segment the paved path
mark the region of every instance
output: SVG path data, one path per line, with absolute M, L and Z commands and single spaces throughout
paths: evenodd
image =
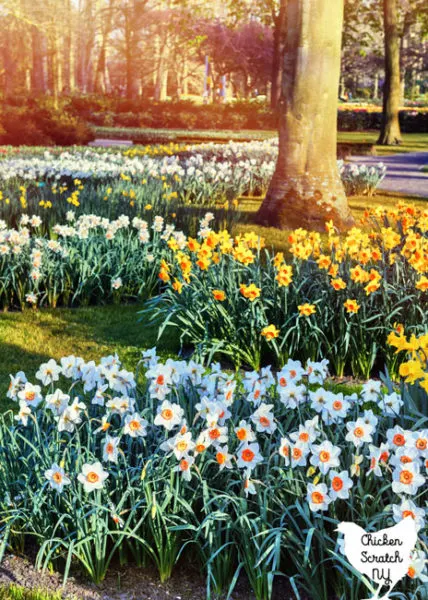
M 428 198 L 428 172 L 423 172 L 422 168 L 428 165 L 428 152 L 406 153 L 384 156 L 354 156 L 349 160 L 364 164 L 377 164 L 381 161 L 387 168 L 386 176 L 378 188 L 382 190 L 402 193 L 406 195 L 413 195 Z
M 107 139 L 96 139 L 93 141 L 88 143 L 89 146 L 112 147 L 125 147 L 132 146 L 133 144 L 132 140 L 127 140 Z

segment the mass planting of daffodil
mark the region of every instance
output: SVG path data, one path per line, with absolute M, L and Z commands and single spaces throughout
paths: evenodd
M 0 309 L 30 306 L 77 306 L 102 301 L 118 301 L 122 298 L 146 297 L 157 291 L 158 273 L 162 259 L 170 252 L 168 245 L 171 239 L 176 244 L 185 246 L 186 236 L 172 225 L 167 225 L 162 217 L 154 216 L 146 220 L 135 217 L 131 223 L 128 215 L 122 215 L 117 219 L 111 220 L 93 215 L 84 215 L 76 219 L 74 211 L 68 211 L 66 223 L 53 226 L 53 237 L 41 234 L 41 220 L 37 215 L 21 217 L 19 229 L 8 229 L 5 223 L 0 221 Z
M 150 302 L 147 311 L 165 327 L 172 323 L 180 328 L 184 337 L 196 347 L 203 357 L 218 351 L 238 364 L 246 363 L 256 369 L 267 357 L 276 358 L 279 364 L 291 356 L 315 361 L 327 355 L 336 374 L 342 375 L 345 371 L 368 378 L 375 365 L 386 366 L 396 373 L 397 356 L 385 340 L 398 321 L 405 321 L 410 331 L 424 333 L 428 323 L 428 212 L 403 205 L 394 211 L 376 210 L 365 214 L 369 231 L 353 227 L 344 237 L 337 235 L 332 223 L 327 223 L 327 236 L 299 229 L 288 235 L 288 252 L 273 254 L 265 248 L 264 240 L 252 232 L 233 237 L 226 231 L 215 232 L 211 227 L 212 214 L 203 219 L 197 238 L 189 237 L 184 248 L 173 240 L 168 244 L 174 255 L 172 259 L 164 261 L 158 275 L 164 286 L 161 295 Z
M 139 216 L 147 204 L 164 217 L 182 207 L 191 205 L 210 207 L 231 203 L 244 194 L 263 195 L 274 172 L 278 149 L 277 139 L 262 142 L 218 144 L 204 144 L 186 147 L 174 145 L 130 149 L 124 152 L 78 148 L 74 150 L 11 154 L 7 153 L 0 161 L 0 218 L 14 226 L 22 214 L 29 212 L 41 217 L 46 227 L 63 220 L 70 207 L 79 215 L 92 213 L 113 219 L 124 213 L 130 217 Z M 385 175 L 385 168 L 382 164 L 374 166 L 347 165 L 339 161 L 338 168 L 348 194 L 372 194 Z
M 53 565 L 68 576 L 71 565 L 79 562 L 94 581 L 101 582 L 114 558 L 140 565 L 154 564 L 163 580 L 169 578 L 178 560 L 192 560 L 196 550 L 207 579 L 207 595 L 231 592 L 241 569 L 245 571 L 258 600 L 270 599 L 274 577 L 281 573 L 312 598 L 322 600 L 326 591 L 333 597 L 359 598 L 360 582 L 345 567 L 341 541 L 333 529 L 344 519 L 363 523 L 367 530 L 391 525 L 410 515 L 415 520 L 420 540 L 403 590 L 413 594 L 427 580 L 425 563 L 428 450 L 427 418 L 413 411 L 404 387 L 394 386 L 389 379 L 367 382 L 356 391 L 332 388 L 328 381 L 328 360 L 302 362 L 290 359 L 276 372 L 270 366 L 241 374 L 226 372 L 218 363 L 206 368 L 193 361 L 171 360 L 161 363 L 154 349 L 144 352 L 136 375 L 123 368 L 118 356 L 107 356 L 97 363 L 72 356 L 43 363 L 31 381 L 22 371 L 11 377 L 8 397 L 19 406 L 0 417 L 0 525 L 2 536 L 1 552 L 21 548 L 30 538 L 37 551 L 37 566 Z M 265 338 L 275 339 L 278 331 L 271 327 L 264 331 Z M 315 571 L 310 565 L 323 565 Z
M 178 562 L 197 561 L 206 578 L 207 598 L 231 596 L 239 576 L 245 573 L 257 600 L 271 600 L 273 583 L 283 576 L 298 598 L 356 600 L 368 594 L 363 581 L 350 569 L 335 528 L 340 521 L 355 521 L 371 532 L 413 517 L 420 537 L 401 593 L 422 600 L 426 582 L 426 524 L 428 456 L 428 211 L 402 204 L 390 212 L 381 208 L 366 212 L 363 225 L 339 236 L 332 222 L 326 224 L 326 235 L 300 229 L 287 233 L 288 247 L 274 254 L 256 233 L 233 234 L 238 195 L 263 193 L 272 175 L 277 151 L 277 141 L 243 144 L 149 147 L 122 152 L 78 149 L 68 152 L 5 153 L 0 166 L 0 309 L 76 306 L 102 301 L 145 300 L 140 321 L 159 323 L 160 337 L 173 325 L 193 351 L 192 360 L 160 360 L 155 349 L 144 352 L 135 374 L 125 369 L 116 355 L 89 362 L 75 356 L 45 362 L 31 379 L 23 371 L 11 376 L 7 396 L 17 407 L 0 415 L 0 561 L 6 551 L 21 552 L 31 543 L 38 567 L 59 569 L 66 580 L 77 565 L 96 582 L 102 581 L 113 561 L 157 568 L 162 582 L 170 577 Z M 369 168 L 338 164 L 348 192 L 371 194 L 386 173 L 383 165 Z M 360 376 L 365 384 L 339 386 L 329 375 Z M 248 369 L 231 373 L 213 358 Z M 387 366 L 388 374 L 371 380 Z

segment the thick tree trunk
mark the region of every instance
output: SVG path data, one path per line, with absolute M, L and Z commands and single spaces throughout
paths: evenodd
M 284 53 L 287 23 L 286 19 L 287 11 L 287 0 L 280 0 L 280 4 L 279 11 L 275 19 L 274 30 L 274 43 L 273 52 L 272 71 L 271 94 L 270 98 L 271 102 L 271 107 L 274 111 L 277 107 L 280 99 L 283 67 Z
M 340 68 L 341 40 L 343 16 L 343 0 L 289 0 L 287 10 L 288 26 L 285 53 L 282 92 L 279 108 L 280 117 L 279 154 L 275 173 L 266 197 L 258 213 L 259 223 L 286 229 L 302 227 L 323 231 L 327 221 L 332 220 L 337 228 L 346 229 L 354 224 L 337 167 L 337 102 Z
M 401 90 L 400 81 L 400 49 L 399 38 L 397 28 L 397 9 L 396 0 L 384 0 L 384 10 L 385 64 L 385 79 L 383 89 L 383 114 L 382 119 L 381 132 L 377 143 L 383 145 L 395 145 L 402 143 L 399 121 L 399 111 Z

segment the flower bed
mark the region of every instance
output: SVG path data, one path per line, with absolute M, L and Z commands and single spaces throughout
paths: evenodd
M 184 234 L 165 224 L 162 217 L 156 216 L 149 222 L 135 217 L 131 223 L 126 214 L 113 221 L 93 215 L 84 215 L 76 220 L 74 213 L 70 210 L 68 223 L 54 226 L 52 231 L 56 240 L 40 235 L 41 219 L 37 216 L 21 218 L 21 227 L 17 230 L 5 228 L 0 221 L 0 309 L 22 307 L 26 304 L 55 307 L 59 305 L 74 306 L 103 302 L 118 301 L 125 297 L 148 297 L 157 289 L 158 273 L 162 259 L 167 257 L 169 251 L 167 243 L 171 237 L 177 245 L 184 247 L 185 239 Z
M 162 581 L 169 577 L 178 560 L 198 560 L 207 580 L 207 595 L 231 591 L 241 570 L 245 572 L 258 600 L 270 599 L 274 576 L 285 574 L 296 593 L 303 590 L 314 600 L 324 600 L 327 596 L 357 598 L 363 586 L 348 568 L 334 529 L 341 520 L 355 520 L 368 530 L 392 524 L 409 515 L 415 519 L 421 544 L 426 544 L 425 530 L 426 480 L 428 438 L 427 419 L 412 408 L 409 391 L 394 389 L 390 381 L 365 383 L 358 391 L 331 389 L 326 382 L 328 361 L 302 363 L 290 359 L 277 373 L 269 367 L 240 375 L 228 373 L 213 363 L 208 371 L 194 361 L 159 361 L 154 350 L 145 352 L 136 374 L 124 370 L 117 356 L 105 357 L 97 364 L 72 356 L 42 364 L 32 384 L 22 372 L 11 378 L 8 396 L 20 404 L 16 416 L 9 412 L 0 417 L 0 520 L 3 538 L 1 549 L 23 547 L 29 537 L 37 548 L 36 564 L 41 567 L 52 565 L 67 575 L 77 562 L 95 582 L 102 581 L 114 557 L 136 565 L 155 564 Z M 419 545 L 402 591 L 414 594 L 424 577 L 424 553 Z M 426 337 L 420 339 L 420 347 L 427 352 Z
M 186 250 L 172 246 L 175 256 L 173 261 L 162 266 L 158 277 L 166 283 L 163 293 L 149 302 L 147 311 L 154 320 L 159 319 L 161 333 L 168 324 L 180 328 L 183 339 L 191 342 L 204 358 L 218 351 L 239 365 L 243 362 L 256 368 L 264 361 L 275 358 L 281 363 L 290 356 L 306 360 L 328 356 L 336 374 L 341 375 L 346 371 L 367 378 L 378 360 L 392 370 L 396 360 L 386 348 L 384 341 L 396 322 L 406 320 L 409 326 L 422 329 L 427 326 L 427 276 L 428 264 L 427 211 L 418 211 L 411 207 L 402 206 L 397 212 L 377 210 L 366 219 L 373 219 L 371 231 L 366 233 L 356 228 L 340 239 L 330 223 L 326 242 L 318 233 L 297 230 L 290 235 L 288 254 L 279 253 L 274 256 L 263 247 L 265 242 L 256 235 L 248 233 L 234 239 L 225 231 L 217 233 L 206 227 L 201 230 L 198 239 L 188 238 Z
M 198 238 L 189 237 L 159 216 L 146 220 L 122 216 L 113 222 L 90 214 L 76 218 L 70 211 L 68 224 L 53 226 L 54 239 L 40 235 L 40 218 L 24 218 L 18 231 L 0 225 L 0 308 L 23 307 L 26 303 L 43 306 L 75 306 L 133 298 L 151 298 L 145 309 L 150 319 L 161 322 L 160 335 L 168 325 L 179 327 L 183 340 L 192 343 L 199 357 L 205 358 L 217 352 L 238 364 L 245 363 L 256 368 L 262 363 L 276 360 L 280 364 L 291 355 L 304 360 L 328 356 L 336 374 L 352 373 L 368 378 L 375 368 L 385 365 L 394 373 L 397 359 L 383 342 L 397 321 L 404 321 L 417 332 L 427 325 L 426 301 L 428 288 L 427 271 L 427 213 L 404 205 L 397 213 L 377 211 L 377 218 L 367 212 L 367 220 L 374 219 L 369 233 L 354 229 L 340 239 L 331 226 L 326 240 L 317 233 L 297 230 L 289 235 L 289 252 L 272 255 L 257 234 L 249 233 L 233 238 L 226 229 L 216 233 L 211 227 L 213 215 L 208 212 L 201 221 Z
M 157 154 L 152 149 L 133 149 L 123 152 L 80 150 L 52 154 L 48 152 L 34 156 L 8 156 L 0 161 L 0 217 L 10 224 L 16 224 L 21 214 L 27 212 L 41 216 L 45 222 L 50 223 L 64 219 L 66 211 L 71 207 L 82 213 L 94 212 L 99 216 L 115 218 L 124 213 L 131 217 L 139 215 L 147 204 L 159 214 L 176 213 L 179 207 L 196 206 L 212 207 L 232 201 L 243 195 L 264 195 L 274 172 L 278 148 L 276 139 L 263 142 L 231 143 L 223 145 L 207 144 L 188 148 L 174 155 L 169 155 L 165 148 Z M 349 194 L 360 193 L 372 194 L 386 174 L 382 164 L 368 168 L 358 167 L 346 168 L 339 162 L 345 187 Z

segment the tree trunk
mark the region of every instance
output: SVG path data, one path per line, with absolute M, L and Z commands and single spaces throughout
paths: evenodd
M 257 215 L 259 223 L 285 229 L 301 227 L 323 231 L 327 221 L 332 220 L 337 228 L 346 229 L 354 224 L 337 167 L 337 100 L 340 70 L 342 24 L 343 20 L 343 0 L 289 0 L 287 10 L 288 27 L 285 50 L 282 92 L 279 108 L 280 127 L 279 132 L 279 154 L 275 172 L 266 197 Z
M 71 0 L 67 0 L 65 8 L 65 15 L 66 21 L 64 29 L 62 61 L 63 66 L 62 70 L 63 76 L 63 92 L 70 93 L 72 86 L 72 42 L 73 28 L 72 7 Z
M 383 145 L 395 145 L 402 143 L 399 121 L 399 110 L 401 90 L 400 81 L 400 51 L 399 38 L 397 28 L 397 9 L 396 0 L 384 0 L 384 10 L 385 78 L 383 89 L 383 110 L 381 132 L 377 143 Z
M 43 36 L 37 26 L 32 25 L 31 30 L 32 59 L 31 82 L 32 94 L 37 95 L 45 93 L 45 86 L 43 62 L 43 47 L 44 43 Z
M 167 91 L 168 71 L 167 67 L 168 63 L 168 48 L 166 44 L 166 39 L 163 41 L 160 37 L 159 52 L 159 57 L 157 67 L 157 72 L 155 86 L 155 90 L 154 97 L 155 101 L 165 101 L 167 97 Z
M 280 4 L 279 11 L 275 19 L 274 30 L 274 40 L 272 67 L 271 102 L 271 107 L 274 111 L 277 107 L 280 99 L 283 68 L 284 53 L 286 33 L 287 23 L 286 17 L 287 13 L 287 0 L 280 0 Z
M 376 71 L 374 79 L 373 94 L 373 99 L 376 100 L 378 99 L 379 95 L 379 73 Z

